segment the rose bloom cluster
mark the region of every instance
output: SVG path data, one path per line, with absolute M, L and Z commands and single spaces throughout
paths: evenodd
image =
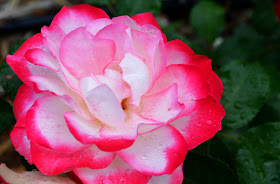
M 103 10 L 89 5 L 78 5 L 71 8 L 64 7 L 55 17 L 49 27 L 44 26 L 39 33 L 24 42 L 20 48 L 12 55 L 7 55 L 7 62 L 16 74 L 24 83 L 19 89 L 14 102 L 14 112 L 17 122 L 11 133 L 11 141 L 15 148 L 30 164 L 34 164 L 44 175 L 55 175 L 69 172 L 73 173 L 85 184 L 99 183 L 174 184 L 182 183 L 183 179 L 182 165 L 188 151 L 214 136 L 221 128 L 221 121 L 225 113 L 220 101 L 223 89 L 222 83 L 218 76 L 213 72 L 210 59 L 205 56 L 196 54 L 186 44 L 179 40 L 168 41 L 151 13 L 138 14 L 132 17 L 121 16 L 110 19 Z

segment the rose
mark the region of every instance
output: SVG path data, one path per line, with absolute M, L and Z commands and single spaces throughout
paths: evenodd
M 72 171 L 85 183 L 181 183 L 183 179 L 182 164 L 188 151 L 214 136 L 221 128 L 221 121 L 225 113 L 219 101 L 222 94 L 222 85 L 221 81 L 211 68 L 211 60 L 204 56 L 195 54 L 186 44 L 178 40 L 167 42 L 165 37 L 151 13 L 145 13 L 136 15 L 131 18 L 127 16 L 116 17 L 111 20 L 103 10 L 87 5 L 78 5 L 71 8 L 64 7 L 56 16 L 49 27 L 43 27 L 40 33 L 35 35 L 29 39 L 12 55 L 7 55 L 7 61 L 13 70 L 24 83 L 20 88 L 14 102 L 14 112 L 17 122 L 11 133 L 11 140 L 16 150 L 27 159 L 30 164 L 35 164 L 40 171 L 47 175 L 54 175 L 66 172 Z

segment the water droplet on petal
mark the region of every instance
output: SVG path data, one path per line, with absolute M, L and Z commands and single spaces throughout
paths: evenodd
M 146 160 L 147 159 L 147 155 L 143 154 L 142 156 L 141 154 L 141 159 Z
M 207 120 L 206 123 L 207 125 L 211 125 L 212 123 L 212 121 L 211 120 Z

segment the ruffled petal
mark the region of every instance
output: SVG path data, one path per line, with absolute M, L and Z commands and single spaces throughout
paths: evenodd
M 25 84 L 23 84 L 18 90 L 18 92 L 15 98 L 13 105 L 13 110 L 16 120 L 20 120 L 18 119 L 22 116 L 25 116 L 27 112 L 33 104 L 37 99 L 43 96 L 43 94 L 41 94 L 35 93 L 33 89 Z
M 148 24 L 150 24 L 158 28 L 162 33 L 162 37 L 165 43 L 167 41 L 166 36 L 162 31 L 154 16 L 149 12 L 145 12 L 147 13 L 143 13 L 137 14 L 131 17 L 134 21 L 135 20 L 138 25 L 142 26 Z
M 66 122 L 70 131 L 77 140 L 84 144 L 95 144 L 101 140 L 101 137 L 99 136 L 99 132 L 102 127 L 102 124 L 98 121 L 97 120 L 89 121 L 86 120 L 80 116 L 75 112 L 71 111 L 73 112 L 66 112 L 64 115 Z
M 182 169 L 183 169 L 183 164 L 182 164 L 171 174 L 170 175 L 166 174 L 159 176 L 153 176 L 148 183 L 149 184 L 181 184 L 183 181 L 184 177 Z
M 210 95 L 206 98 L 201 100 L 199 100 L 199 106 L 197 110 L 189 116 L 183 117 L 174 121 L 170 123 L 173 126 L 179 131 L 180 131 L 183 136 L 185 139 L 188 145 L 189 150 L 193 149 L 194 148 L 205 141 L 211 138 L 220 130 L 221 130 L 221 121 L 224 116 L 225 116 L 225 112 L 221 104 L 220 103 L 215 101 Z
M 190 65 L 199 68 L 206 77 L 209 77 L 211 70 L 212 72 L 211 60 L 205 56 L 196 54 L 195 53 L 189 46 L 180 40 L 173 40 L 169 42 L 165 43 L 167 55 L 167 65 L 178 64 Z
M 147 119 L 140 116 L 133 112 L 128 112 L 127 111 L 126 116 L 127 114 L 125 122 L 123 126 L 119 128 L 116 128 L 104 125 L 100 131 L 100 135 L 101 137 L 109 139 L 122 137 L 123 139 L 134 140 L 137 136 L 138 130 L 137 132 L 139 124 L 152 125 L 162 125 L 163 123 L 152 120 Z
M 28 163 L 32 165 L 33 164 L 32 157 L 30 151 L 30 142 L 28 138 L 27 137 L 26 133 L 25 128 L 19 127 L 13 127 L 15 128 L 11 131 L 10 136 L 11 141 L 15 149 L 20 155 L 24 156 L 24 157 L 28 162 Z M 23 117 L 22 120 L 23 122 L 25 119 L 25 117 Z
M 112 20 L 113 23 L 123 23 L 129 27 L 129 28 L 137 30 L 140 30 L 141 27 L 136 23 L 133 19 L 126 15 L 124 15 L 122 16 L 114 17 Z
M 114 61 L 118 61 L 120 62 L 125 56 L 125 54 L 129 52 L 133 54 L 142 59 L 140 55 L 135 50 L 130 37 L 129 30 L 130 30 L 128 26 L 127 26 L 123 23 L 119 23 L 115 24 L 112 24 L 105 27 L 99 31 L 96 35 L 97 38 L 107 39 L 112 40 L 115 42 L 116 48 L 116 52 L 115 56 Z
M 122 103 L 123 100 L 131 96 L 131 91 L 124 80 L 123 81 L 122 75 L 121 73 L 114 70 L 108 69 L 106 69 L 104 75 L 99 75 L 95 76 L 98 81 L 103 84 L 105 84 L 110 87 L 110 88 L 116 96 L 117 100 L 118 98 L 119 103 Z
M 124 123 L 125 114 L 118 100 L 112 91 L 106 84 L 103 84 L 89 91 L 85 94 L 85 99 L 91 113 L 103 123 L 113 127 L 121 127 Z
M 142 98 L 139 110 L 139 113 L 141 116 L 161 122 L 165 122 L 166 123 L 177 116 L 184 108 L 184 105 L 181 105 L 178 101 L 178 88 L 177 84 L 172 85 L 166 89 L 156 94 Z
M 86 28 L 79 28 L 66 35 L 61 44 L 60 51 L 59 49 L 60 58 L 61 62 L 66 69 L 74 76 L 79 79 L 87 76 L 91 74 L 91 73 L 95 75 L 103 73 L 103 70 L 106 65 L 113 61 L 115 54 L 115 50 L 116 50 L 114 42 L 111 40 L 97 38 L 88 32 L 87 33 Z
M 101 9 L 85 4 L 81 4 L 83 5 L 77 5 L 70 8 L 64 6 L 60 11 L 61 12 L 57 13 L 52 22 L 50 26 L 51 27 L 56 24 L 60 27 L 61 27 L 63 31 L 67 34 L 73 30 L 83 26 L 85 26 L 91 21 L 96 19 L 105 18 L 109 18 L 107 14 Z
M 111 19 L 105 18 L 101 18 L 103 19 L 97 19 L 92 21 L 86 25 L 86 30 L 90 33 L 95 36 L 97 33 L 99 31 L 105 27 L 113 23 Z
M 211 95 L 216 101 L 220 101 L 221 98 L 223 93 L 223 84 L 221 80 L 216 73 L 212 71 L 210 74 L 209 81 L 210 91 Z
M 123 160 L 134 168 L 142 173 L 153 175 L 171 174 L 179 165 L 183 163 L 188 149 L 185 141 L 183 137 L 176 129 L 169 125 L 165 125 L 165 126 L 146 134 L 137 137 L 137 138 L 132 146 L 126 149 L 122 150 L 117 153 Z
M 34 88 L 36 92 L 50 92 L 55 95 L 59 97 L 61 99 L 69 106 L 78 113 L 85 118 L 89 120 L 94 119 L 94 118 L 89 111 L 86 104 L 82 98 L 74 92 L 59 79 L 55 79 L 49 78 L 45 76 L 35 75 L 34 75 L 30 77 L 30 80 L 34 82 Z
M 185 116 L 193 112 L 198 106 L 198 100 L 206 97 L 209 95 L 210 91 L 208 83 L 202 72 L 197 68 L 192 66 L 188 66 L 180 64 L 181 65 L 169 65 L 160 77 L 156 82 L 152 90 L 147 94 L 150 95 L 157 93 L 165 89 L 174 83 L 178 85 L 178 101 L 186 107 L 178 116 L 180 117 Z
M 51 55 L 51 54 L 46 51 L 41 49 L 35 48 L 36 49 L 31 49 L 26 52 L 25 55 L 26 60 L 32 63 L 32 64 L 44 67 L 46 67 L 53 70 L 58 71 L 60 67 L 59 64 L 58 60 Z
M 84 119 L 76 113 L 74 112 L 66 112 L 64 115 L 65 119 L 70 131 L 74 136 L 79 141 L 84 144 L 96 144 L 99 149 L 103 151 L 113 152 L 116 151 L 127 148 L 133 144 L 134 140 L 130 140 L 121 138 L 118 137 L 114 138 L 113 137 L 107 138 L 100 136 L 100 129 L 102 128 L 102 124 L 98 121 L 88 121 Z
M 88 167 L 92 169 L 99 169 L 107 167 L 114 159 L 115 153 L 104 152 L 99 150 L 96 146 L 92 146 L 79 152 L 75 153 L 71 153 L 67 152 L 67 153 L 56 151 L 45 147 L 35 143 L 36 142 L 31 142 L 31 152 L 33 161 L 36 166 L 43 174 L 48 175 L 53 175 L 60 174 L 65 172 L 69 172 L 73 168 L 77 168 Z
M 54 96 L 47 96 L 37 99 L 36 101 L 30 109 L 27 114 L 26 119 L 26 131 L 28 139 L 39 144 L 52 149 L 62 152 L 75 153 L 89 146 L 82 144 L 74 138 L 74 137 L 70 132 L 65 121 L 64 117 L 64 113 L 68 111 L 73 111 L 69 107 L 64 104 L 60 99 Z
M 155 79 L 163 72 L 166 66 L 167 59 L 166 58 L 165 51 L 166 53 L 165 48 L 163 43 L 157 36 L 153 34 L 147 33 L 146 32 L 152 32 L 155 30 L 151 30 L 146 27 L 145 32 L 144 32 L 137 30 L 131 30 L 131 38 L 133 42 L 133 44 L 136 50 L 139 54 L 145 58 L 145 64 L 148 66 L 149 70 L 150 80 L 149 82 L 151 86 L 153 84 Z
M 93 170 L 88 168 L 77 168 L 73 169 L 74 173 L 79 177 L 84 184 L 93 184 L 91 183 L 100 184 L 122 184 L 127 183 L 136 184 L 147 184 L 147 183 L 151 177 L 151 176 L 141 173 L 131 167 L 118 157 L 116 157 L 112 163 L 107 167 L 104 169 L 97 169 Z
M 148 91 L 149 85 L 149 70 L 148 68 L 141 59 L 130 53 L 125 54 L 125 58 L 121 61 L 120 66 L 122 68 L 123 72 L 123 78 L 130 86 L 132 94 L 132 99 L 131 97 L 130 103 L 131 103 L 137 106 L 139 105 L 141 97 Z
M 27 50 L 35 48 L 39 48 L 40 49 L 44 48 L 43 41 L 42 43 L 43 37 L 39 32 L 38 34 L 36 34 L 24 42 L 16 52 L 12 55 L 7 55 L 6 60 L 7 60 L 7 64 L 11 67 L 16 74 L 24 83 L 29 84 L 30 84 L 28 77 L 33 74 L 32 73 L 28 67 L 28 63 L 24 57 L 25 54 Z

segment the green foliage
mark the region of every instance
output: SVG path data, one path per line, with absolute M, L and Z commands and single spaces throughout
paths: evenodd
M 223 120 L 224 125 L 233 128 L 239 128 L 243 126 L 248 124 L 257 114 L 267 98 L 267 96 L 269 93 L 269 79 L 268 75 L 264 71 L 264 70 L 260 65 L 256 63 L 252 64 L 248 64 L 243 62 L 231 62 L 230 64 L 226 65 L 220 69 L 219 74 L 223 82 L 224 86 L 224 91 L 222 101 L 224 108 L 227 113 L 226 117 Z
M 6 59 L 5 59 L 0 66 L 0 84 L 4 89 L 4 90 L 11 100 L 14 100 L 15 97 L 18 90 L 18 89 L 22 84 L 21 80 L 18 78 L 6 62 Z M 20 40 L 15 44 L 14 44 L 12 48 L 9 50 L 9 54 L 13 54 L 19 47 L 24 41 L 25 40 Z
M 85 0 L 85 3 L 96 5 L 102 6 L 107 5 L 112 2 L 110 1 L 112 0 Z
M 236 162 L 238 175 L 241 183 L 248 184 L 254 183 L 257 184 L 276 184 L 280 183 L 280 174 L 279 176 L 280 167 L 280 121 L 275 123 L 270 123 L 256 127 L 251 129 L 242 137 L 241 146 L 238 152 Z
M 6 130 L 8 128 L 15 123 L 15 121 L 12 108 L 11 105 L 2 99 L 0 99 L 0 134 Z
M 257 31 L 259 32 L 267 35 L 271 34 L 275 31 L 276 25 L 276 20 L 277 20 L 273 9 L 273 5 L 272 1 L 256 0 L 255 0 L 254 9 L 252 17 L 253 24 Z
M 205 184 L 205 183 L 209 184 L 213 183 L 218 184 L 225 184 L 223 183 L 233 184 L 237 183 L 237 179 L 236 174 L 231 168 L 229 164 L 231 160 L 229 153 L 226 147 L 217 137 L 213 139 L 208 141 L 189 152 L 184 163 L 184 184 Z
M 127 15 L 132 16 L 139 13 L 150 12 L 151 12 L 155 15 L 157 15 L 160 11 L 162 3 L 162 1 L 160 0 L 151 0 L 147 1 L 139 0 L 116 0 L 115 3 L 115 10 L 117 15 Z
M 202 38 L 208 42 L 213 42 L 217 36 L 219 36 L 223 30 L 225 25 L 225 13 L 223 7 L 213 2 L 207 1 L 203 1 L 199 3 L 192 9 L 190 16 L 190 22 L 197 35 Z

